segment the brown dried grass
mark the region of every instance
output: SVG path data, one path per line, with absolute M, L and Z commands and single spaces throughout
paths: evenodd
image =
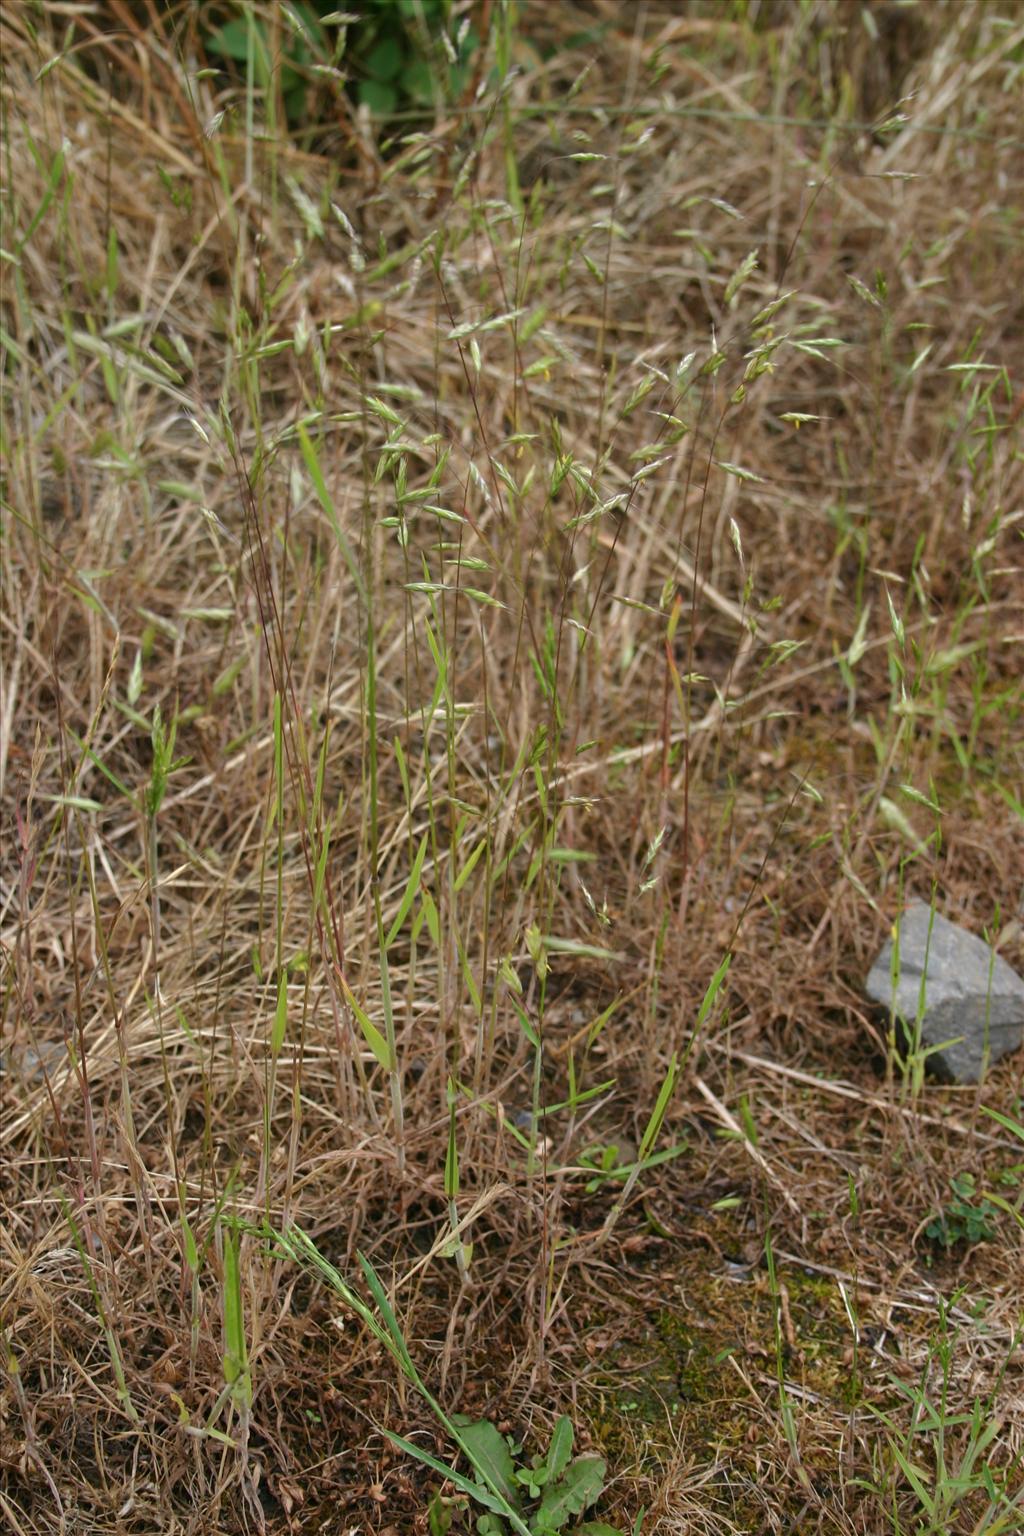
M 338 1320 L 329 1296 L 242 1235 L 242 1290 L 255 1395 L 251 1413 L 223 1413 L 223 1217 L 300 1221 L 345 1272 L 361 1248 L 391 1281 L 412 1352 L 448 1404 L 530 1435 L 563 1410 L 610 1451 L 621 1518 L 649 1503 L 648 1531 L 893 1530 L 890 1504 L 855 1481 L 880 1476 L 886 1439 L 868 1404 L 898 1411 L 886 1373 L 935 1375 L 937 1297 L 951 1298 L 953 1406 L 988 1398 L 1005 1421 L 996 1460 L 1020 1456 L 1020 1229 L 927 1268 L 920 1233 L 959 1170 L 990 1184 L 1015 1151 L 978 1108 L 1020 1109 L 1020 1056 L 973 1089 L 902 1094 L 860 983 L 905 893 L 930 897 L 1020 955 L 1020 619 L 1022 202 L 1018 13 L 1008 6 L 947 6 L 870 9 L 882 38 L 866 50 L 850 7 L 611 6 L 524 6 L 517 62 L 508 108 L 449 113 L 422 144 L 386 159 L 343 95 L 322 88 L 315 142 L 246 141 L 240 85 L 193 77 L 202 41 L 191 11 L 117 4 L 76 10 L 74 43 L 56 60 L 73 7 L 12 5 L 3 18 L 7 195 L 4 282 L 3 853 L 4 1511 L 16 1531 L 423 1530 L 429 1486 L 382 1438 L 386 1426 L 449 1454 L 374 1342 Z M 452 452 L 438 495 L 468 519 L 440 530 L 481 561 L 435 598 L 457 705 L 424 730 L 436 675 L 413 582 L 437 566 L 438 525 L 411 518 L 407 555 L 379 519 L 395 512 L 395 485 L 374 476 L 388 431 L 370 396 L 402 417 L 409 491 L 425 490 L 441 444 Z M 385 1076 L 361 1041 L 340 977 L 382 1028 L 375 891 L 389 926 L 423 835 L 442 942 L 398 943 L 390 963 L 406 1129 L 400 1150 Z M 648 1174 L 608 1243 L 595 1244 L 611 1196 L 586 1194 L 576 1155 L 591 1141 L 640 1137 L 673 1053 L 691 1048 L 663 1133 L 688 1151 Z M 658 1320 L 673 1315 L 729 1351 L 699 1402 L 647 1419 L 615 1408 L 658 1359 Z M 529 1103 L 532 1058 L 497 963 L 515 964 L 545 1043 L 543 1100 L 564 1100 L 570 1052 L 584 1088 L 614 1077 L 615 1090 L 553 1122 L 535 1173 L 505 1118 Z M 379 776 L 370 784 L 365 616 L 348 563 L 318 503 L 296 434 L 305 419 L 341 526 L 374 592 Z M 433 1249 L 446 1231 L 447 1078 L 459 1079 L 460 1215 L 481 1197 L 469 1285 Z M 691 427 L 650 480 L 631 486 L 637 451 L 660 442 L 680 356 L 707 357 L 712 334 L 727 362 L 679 407 Z M 780 326 L 795 338 L 838 337 L 842 349 L 788 350 L 732 409 L 755 312 L 792 289 Z M 901 782 L 940 796 L 942 839 L 916 860 L 878 806 Z M 153 867 L 143 803 L 155 706 L 179 727 Z M 587 496 L 571 477 L 551 493 L 556 453 L 572 454 L 623 507 L 570 534 Z M 917 715 L 898 737 L 888 589 L 904 617 Z M 540 329 L 481 332 L 480 374 L 454 326 L 544 305 Z M 529 925 L 616 957 L 554 953 L 545 994 L 523 939 Z M 799 1426 L 799 1468 L 779 1428 L 774 1316 Z M 690 1035 L 703 992 L 727 948 L 734 954 L 726 989 L 695 1046 Z M 280 961 L 290 961 L 288 1035 L 276 1062 L 270 1045 Z M 285 813 L 274 816 L 274 692 L 284 700 Z M 528 662 L 555 635 L 561 721 Z M 331 823 L 328 895 L 313 911 L 311 866 Z M 836 670 L 870 602 L 853 693 Z M 505 210 L 507 147 L 518 164 L 528 216 Z M 907 124 L 885 133 L 860 127 L 912 92 Z M 673 603 L 686 724 L 665 656 Z M 761 261 L 731 305 L 724 286 L 753 246 Z M 62 140 L 57 194 L 23 243 Z M 773 1298 L 761 1261 L 768 1231 L 786 1284 Z M 721 1136 L 748 1103 L 758 1144 Z M 621 413 L 648 369 L 663 373 L 637 411 Z M 323 809 L 308 805 L 327 722 Z M 817 1307 L 798 1298 L 811 1272 L 833 1287 Z M 840 1282 L 859 1314 L 860 1352 L 840 1309 Z M 585 1026 L 623 997 L 588 1054 Z M 190 1272 L 183 1213 L 203 1255 Z M 970 1499 L 955 1530 L 984 1529 Z M 1003 374 L 949 372 L 970 357 Z M 115 229 L 117 284 L 104 284 Z M 922 838 L 933 819 L 905 806 Z M 551 846 L 589 857 L 559 866 Z

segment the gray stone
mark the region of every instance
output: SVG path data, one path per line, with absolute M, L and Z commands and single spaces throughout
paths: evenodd
M 943 1048 L 928 1055 L 928 1067 L 941 1077 L 960 1083 L 978 1081 L 984 1069 L 1024 1043 L 1024 980 L 987 943 L 931 910 L 926 902 L 913 902 L 899 921 L 899 972 L 894 991 L 892 973 L 893 939 L 889 940 L 876 958 L 865 987 L 870 998 L 903 1021 L 904 1028 L 912 1038 L 924 989 L 920 1034 L 923 1050 L 942 1044 Z
M 14 1045 L 0 1052 L 0 1074 L 12 1074 L 21 1078 L 26 1085 L 36 1085 L 55 1073 L 66 1059 L 66 1048 L 62 1042 L 39 1041 L 38 1048 L 29 1044 Z

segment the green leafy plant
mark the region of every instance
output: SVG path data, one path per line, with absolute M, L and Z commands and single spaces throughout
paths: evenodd
M 436 100 L 449 101 L 457 98 L 468 82 L 472 56 L 480 41 L 473 27 L 464 23 L 452 37 L 449 30 L 452 9 L 451 0 L 362 0 L 359 25 L 353 28 L 347 59 L 353 70 L 356 99 L 382 117 L 396 112 L 431 108 Z
M 523 1450 L 488 1421 L 472 1421 L 458 1414 L 453 1420 L 462 1427 L 464 1442 L 471 1446 L 476 1457 L 493 1471 L 514 1508 L 522 1515 L 532 1536 L 554 1536 L 568 1529 L 580 1536 L 620 1536 L 614 1528 L 600 1521 L 587 1521 L 578 1526 L 577 1519 L 597 1501 L 604 1487 L 607 1466 L 602 1456 L 572 1456 L 574 1436 L 571 1420 L 565 1415 L 557 1421 L 546 1452 L 535 1454 L 528 1462 L 518 1461 Z M 504 1536 L 508 1523 L 490 1510 L 477 1518 L 476 1527 L 479 1536 Z
M 581 1167 L 593 1171 L 593 1176 L 587 1182 L 585 1187 L 587 1194 L 593 1194 L 607 1183 L 625 1180 L 639 1167 L 636 1152 L 613 1141 L 606 1144 L 594 1144 L 580 1153 L 578 1161 Z M 679 1156 L 687 1150 L 687 1144 L 683 1142 L 654 1153 L 643 1161 L 641 1172 Z
M 453 1498 L 434 1497 L 428 1514 L 431 1536 L 443 1536 L 450 1527 L 453 1505 L 471 1503 L 484 1509 L 475 1522 L 479 1536 L 504 1536 L 509 1531 L 525 1536 L 622 1536 L 618 1530 L 600 1521 L 573 1522 L 598 1500 L 605 1485 L 606 1463 L 602 1456 L 572 1456 L 574 1434 L 570 1420 L 563 1416 L 556 1425 L 546 1454 L 517 1467 L 513 1452 L 520 1452 L 488 1421 L 474 1421 L 461 1414 L 448 1415 L 430 1391 L 414 1363 L 385 1288 L 371 1262 L 361 1253 L 358 1260 L 376 1308 L 368 1306 L 300 1228 L 293 1224 L 281 1233 L 267 1226 L 262 1235 L 275 1245 L 277 1252 L 317 1274 L 341 1297 L 385 1348 L 471 1466 L 476 1478 L 466 1477 L 411 1441 L 385 1430 L 387 1437 L 395 1446 L 445 1478 L 457 1490 Z M 638 1536 L 643 1511 L 634 1523 L 632 1536 Z
M 992 1222 L 997 1213 L 997 1207 L 986 1197 L 975 1198 L 977 1193 L 974 1176 L 968 1172 L 953 1177 L 949 1182 L 954 1197 L 926 1226 L 925 1235 L 933 1244 L 949 1249 L 961 1243 L 972 1245 L 993 1239 L 996 1235 Z
M 326 32 L 317 9 L 298 0 L 288 10 L 289 29 L 283 39 L 279 67 L 279 85 L 288 123 L 294 125 L 305 117 L 312 66 L 327 64 L 331 53 Z M 247 68 L 251 50 L 254 83 L 261 90 L 268 90 L 273 80 L 275 61 L 272 56 L 271 41 L 266 22 L 244 7 L 242 13 L 230 19 L 205 38 L 207 52 Z
M 362 0 L 357 13 L 324 0 L 311 4 L 299 0 L 280 11 L 285 24 L 275 59 L 268 23 L 246 6 L 205 38 L 207 51 L 247 70 L 251 56 L 254 84 L 265 92 L 272 84 L 276 67 L 288 124 L 298 126 L 307 115 L 309 88 L 324 66 L 343 71 L 353 98 L 379 116 L 433 108 L 434 102 L 456 100 L 468 82 L 472 57 L 481 40 L 471 24 L 464 22 L 451 35 L 452 0 Z
M 594 1193 L 607 1181 L 627 1176 L 631 1164 L 622 1157 L 623 1150 L 617 1142 L 610 1142 L 606 1144 L 594 1144 L 579 1154 L 579 1162 L 582 1167 L 593 1170 L 594 1176 L 588 1180 L 585 1187 L 587 1193 Z

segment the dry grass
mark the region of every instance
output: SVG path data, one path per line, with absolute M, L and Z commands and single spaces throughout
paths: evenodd
M 271 106 L 239 76 L 208 75 L 194 6 L 20 4 L 4 9 L 2 797 L 4 1512 L 16 1532 L 425 1531 L 433 1476 L 398 1454 L 385 1428 L 451 1457 L 426 1408 L 324 1286 L 272 1253 L 257 1229 L 297 1221 L 347 1276 L 362 1249 L 388 1281 L 414 1360 L 448 1409 L 495 1420 L 531 1443 L 563 1411 L 610 1459 L 605 1517 L 652 1532 L 1010 1532 L 1022 1489 L 1021 1148 L 982 1108 L 1021 1118 L 1021 1054 L 968 1091 L 902 1072 L 861 992 L 869 964 L 909 893 L 1021 954 L 1024 147 L 1020 126 L 1024 18 L 1016 4 L 530 4 L 477 6 L 482 84 L 416 139 L 382 150 L 336 80 L 317 84 L 306 137 L 260 131 Z M 936 1254 L 924 1230 L 960 1172 L 1001 1198 L 993 1240 Z M 643 1171 L 619 1214 L 611 1180 L 588 1192 L 595 1144 L 631 1162 L 674 1062 L 680 1070 L 655 1149 L 680 1153 Z M 949 1501 L 928 1514 L 894 1447 Z M 963 1473 L 973 1404 L 995 1437 Z M 474 1251 L 466 1274 L 445 1250 L 453 1211 Z M 242 1329 L 247 1357 L 233 1383 L 223 1361 Z M 732 962 L 699 1027 L 700 1002 L 728 954 Z M 444 1174 L 452 1122 L 460 1189 Z M 505 29 L 512 71 L 491 78 Z M 283 6 L 256 12 L 287 37 Z M 563 1105 L 530 1131 L 530 1106 Z

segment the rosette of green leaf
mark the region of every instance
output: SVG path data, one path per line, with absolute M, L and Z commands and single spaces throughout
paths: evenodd
M 559 1536 L 576 1518 L 597 1501 L 605 1485 L 606 1463 L 600 1456 L 572 1456 L 574 1431 L 567 1415 L 557 1421 L 546 1454 L 533 1456 L 529 1464 L 517 1468 L 508 1441 L 486 1420 L 475 1423 L 456 1417 L 465 1435 L 496 1478 L 507 1486 L 509 1499 L 521 1509 L 523 1497 L 536 1507 L 526 1515 L 530 1536 Z M 477 1519 L 478 1536 L 504 1536 L 507 1527 L 501 1517 L 490 1511 Z M 621 1536 L 616 1529 L 601 1522 L 588 1522 L 581 1526 L 571 1525 L 575 1536 Z
M 263 93 L 271 89 L 276 73 L 287 120 L 291 126 L 300 123 L 306 114 L 308 89 L 315 67 L 325 65 L 330 55 L 326 29 L 316 8 L 299 0 L 280 10 L 286 23 L 277 61 L 273 56 L 267 22 L 247 7 L 205 38 L 207 52 L 239 65 L 251 76 L 254 85 Z
M 978 1198 L 974 1176 L 969 1173 L 962 1173 L 952 1177 L 949 1184 L 954 1197 L 928 1223 L 924 1233 L 932 1244 L 949 1249 L 962 1243 L 970 1246 L 994 1239 L 996 1233 L 991 1221 L 996 1214 L 996 1208 L 988 1198 Z
M 473 27 L 463 22 L 452 37 L 448 29 L 452 8 L 450 0 L 362 0 L 359 23 L 351 28 L 345 60 L 355 79 L 355 98 L 378 116 L 432 109 L 436 103 L 456 101 L 469 81 L 472 57 L 481 40 Z
M 511 1495 L 514 1491 L 499 1462 L 493 1462 L 493 1436 L 484 1444 L 481 1437 L 466 1436 L 465 1427 L 448 1415 L 426 1385 L 413 1360 L 383 1284 L 371 1262 L 362 1253 L 357 1256 L 376 1309 L 366 1303 L 298 1226 L 293 1224 L 280 1233 L 267 1226 L 264 1234 L 276 1245 L 282 1254 L 318 1274 L 342 1299 L 387 1350 L 408 1382 L 416 1389 L 453 1442 L 459 1447 L 480 1479 L 475 1483 L 410 1441 L 386 1430 L 387 1437 L 395 1446 L 431 1468 L 510 1527 L 519 1536 L 535 1536 L 518 1511 Z

